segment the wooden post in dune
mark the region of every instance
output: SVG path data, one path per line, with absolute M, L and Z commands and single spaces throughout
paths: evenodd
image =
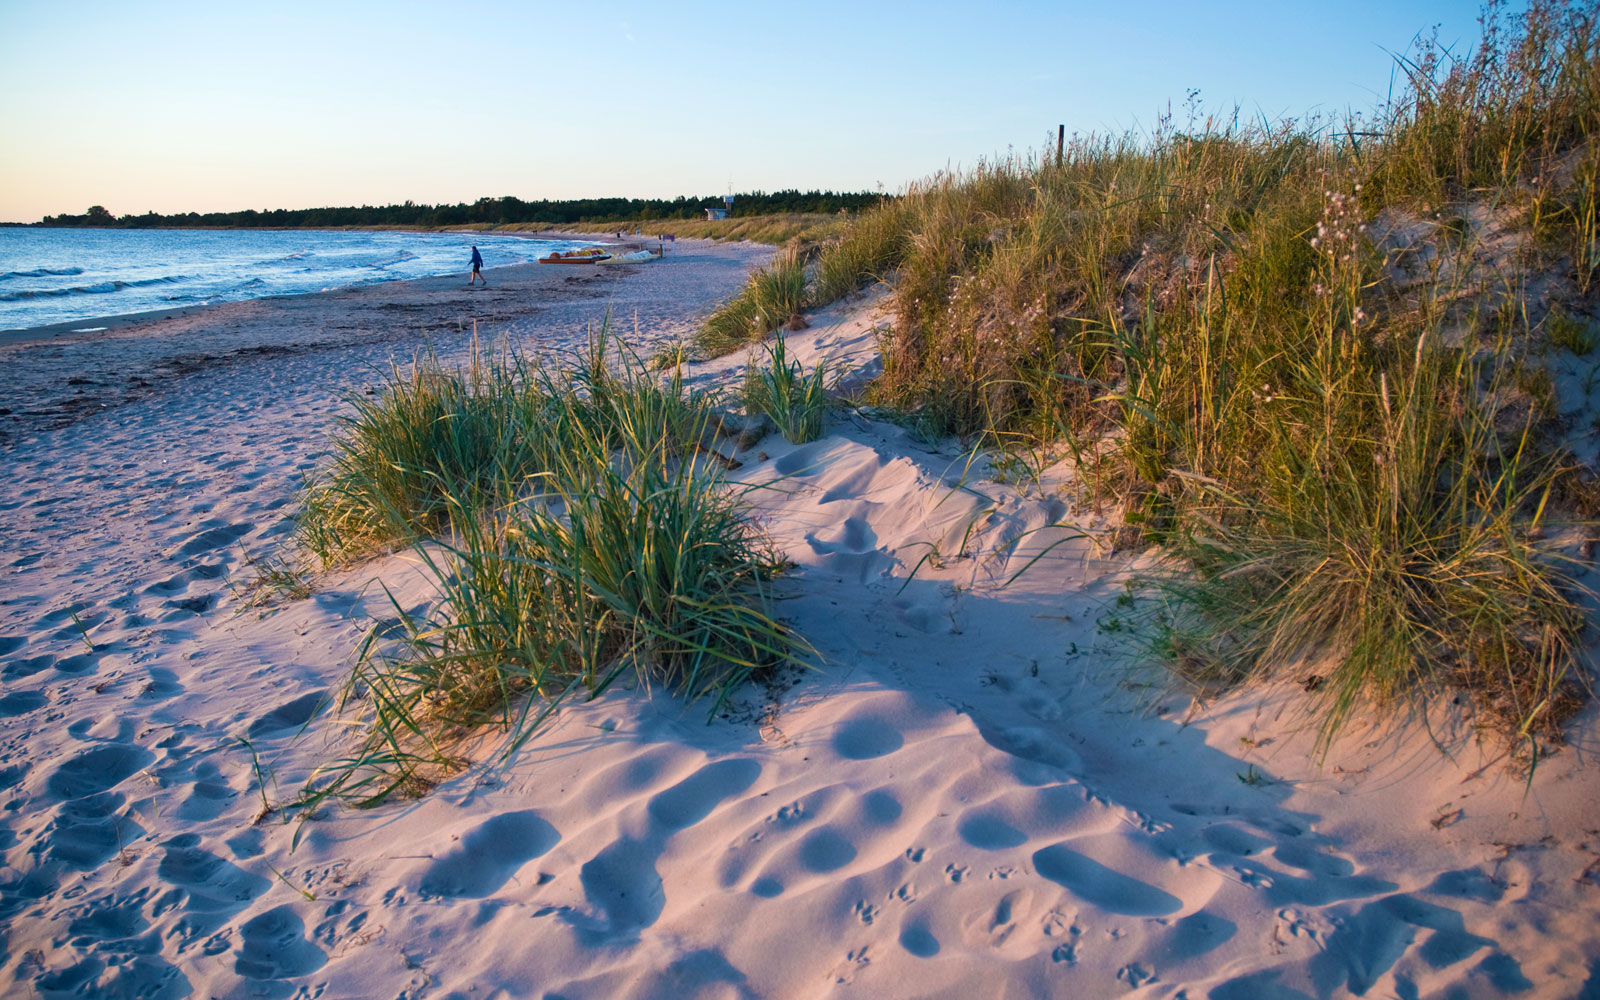
M 1064 123 L 1058 126 L 1058 136 L 1056 162 L 1058 168 L 1062 166 L 1063 160 L 1064 134 Z

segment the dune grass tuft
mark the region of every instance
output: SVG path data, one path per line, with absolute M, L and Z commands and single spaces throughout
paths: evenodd
M 367 734 L 351 754 L 321 769 L 302 801 L 310 808 L 330 797 L 368 806 L 397 793 L 417 793 L 461 766 L 486 726 L 504 729 L 509 753 L 570 695 L 594 696 L 626 672 L 692 699 L 708 697 L 715 707 L 754 671 L 795 657 L 805 644 L 773 616 L 769 582 L 783 563 L 764 543 L 740 494 L 730 489 L 700 442 L 711 440 L 712 399 L 686 391 L 680 378 L 657 381 L 631 353 L 610 347 L 603 330 L 572 365 L 547 368 L 510 354 L 455 372 L 426 357 L 355 416 L 339 440 L 340 491 L 325 484 L 310 491 L 302 528 L 340 540 L 333 552 L 371 551 L 365 525 L 378 524 L 409 544 L 437 590 L 429 611 L 412 614 L 395 602 L 396 620 L 368 635 L 342 699 Z M 446 477 L 433 465 L 425 477 L 428 519 L 401 520 L 392 497 L 357 478 L 390 441 L 400 446 L 440 419 L 430 397 L 413 391 L 416 384 L 471 386 L 477 411 L 495 415 L 481 430 L 499 449 L 472 470 L 490 470 L 476 477 Z M 364 527 L 356 547 L 341 543 L 346 523 Z M 330 526 L 319 524 L 329 507 L 339 507 Z
M 697 345 L 704 356 L 713 357 L 729 353 L 739 347 L 759 340 L 786 323 L 806 306 L 806 255 L 798 245 L 791 245 L 778 253 L 768 265 L 755 271 L 742 291 L 708 317 L 697 339 Z
M 840 234 L 822 243 L 816 279 L 811 292 L 812 302 L 818 306 L 831 303 L 873 282 L 886 280 L 904 259 L 910 247 L 908 225 L 911 215 L 898 201 L 886 202 L 875 210 L 866 212 L 853 219 Z
M 1173 664 L 1194 681 L 1230 683 L 1299 671 L 1298 678 L 1324 702 L 1320 745 L 1324 747 L 1365 701 L 1424 703 L 1455 690 L 1470 694 L 1486 728 L 1510 737 L 1525 751 L 1560 740 L 1560 724 L 1579 702 L 1573 648 L 1584 617 L 1562 557 L 1540 544 L 1557 466 L 1534 455 L 1532 422 L 1508 436 L 1496 430 L 1483 410 L 1462 397 L 1476 383 L 1464 354 L 1430 347 L 1424 334 L 1409 371 L 1392 384 L 1379 372 L 1377 386 L 1350 386 L 1346 392 L 1372 392 L 1378 405 L 1372 432 L 1337 451 L 1313 452 L 1283 439 L 1268 459 L 1280 467 L 1270 492 L 1249 497 L 1231 495 L 1219 484 L 1202 484 L 1169 540 L 1181 571 L 1162 582 L 1170 603 L 1160 631 Z
M 390 367 L 377 394 L 351 398 L 355 415 L 341 419 L 332 466 L 302 490 L 299 532 L 303 545 L 328 565 L 389 548 L 443 526 L 453 500 L 492 492 L 498 482 L 520 478 L 532 471 L 537 462 L 529 440 L 516 433 L 517 394 L 512 389 L 514 373 L 502 362 L 486 361 L 475 352 L 469 367 L 448 371 L 430 357 L 421 357 L 410 368 Z
M 749 412 L 766 414 L 789 443 L 800 444 L 815 440 L 820 434 L 828 403 L 825 383 L 827 372 L 826 363 L 819 363 L 808 376 L 799 361 L 789 361 L 784 338 L 780 335 L 761 346 L 766 355 L 766 362 L 758 362 L 753 355 L 747 367 L 743 397 Z

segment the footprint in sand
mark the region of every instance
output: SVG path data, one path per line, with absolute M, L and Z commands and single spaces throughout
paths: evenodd
M 1199 910 L 1175 922 L 1162 936 L 1159 948 L 1152 948 L 1152 953 L 1166 956 L 1168 961 L 1178 962 L 1208 953 L 1235 936 L 1238 929 L 1234 922 L 1204 910 Z
M 903 736 L 891 723 L 878 717 L 868 716 L 851 719 L 843 723 L 836 731 L 831 742 L 833 750 L 841 757 L 852 760 L 866 760 L 885 756 L 900 749 L 904 742 Z
M 97 868 L 144 834 L 144 830 L 132 820 L 116 815 L 124 801 L 121 795 L 114 793 L 102 793 L 63 803 L 41 838 L 45 856 L 50 860 L 75 869 L 87 871 Z
M 665 895 L 662 880 L 654 865 L 656 853 L 649 844 L 622 838 L 610 844 L 580 869 L 580 880 L 588 901 L 604 915 L 610 935 L 632 935 L 654 923 L 664 909 Z
M 776 460 L 773 467 L 781 476 L 791 476 L 810 475 L 820 471 L 817 456 L 821 449 L 821 445 L 810 445 L 797 448 Z
M 887 826 L 896 823 L 903 813 L 903 807 L 900 801 L 887 789 L 880 788 L 863 795 L 859 803 L 860 816 L 865 824 L 875 826 Z
M 1334 877 L 1346 877 L 1352 875 L 1355 870 L 1354 865 L 1348 860 L 1332 855 L 1324 854 L 1302 844 L 1290 843 L 1277 846 L 1273 851 L 1273 858 L 1284 865 L 1319 876 Z
M 164 855 L 158 867 L 158 877 L 165 882 L 182 887 L 188 897 L 186 907 L 194 911 L 223 914 L 236 912 L 268 889 L 270 884 L 265 878 L 246 871 L 200 846 L 201 838 L 195 834 L 182 834 L 163 843 Z
M 1056 768 L 1067 773 L 1076 773 L 1082 771 L 1082 759 L 1076 752 L 1065 746 L 1059 738 L 1039 728 L 1023 726 L 993 728 L 979 724 L 980 735 L 992 746 L 1015 757 Z
M 1524 977 L 1517 962 L 1495 949 L 1495 941 L 1467 933 L 1462 915 L 1446 907 L 1428 903 L 1406 894 L 1397 894 L 1367 904 L 1351 916 L 1343 919 L 1326 939 L 1322 950 L 1311 962 L 1312 980 L 1336 988 L 1342 984 L 1357 997 L 1366 994 L 1380 977 L 1410 948 L 1419 927 L 1433 932 L 1421 948 L 1421 958 L 1435 969 L 1461 962 L 1485 948 L 1492 950 L 1479 966 L 1501 993 L 1516 993 L 1531 989 L 1533 984 Z
M 801 842 L 798 857 L 800 865 L 807 870 L 819 874 L 834 871 L 850 863 L 857 855 L 856 846 L 843 834 L 829 825 L 810 831 Z
M 254 529 L 255 525 L 248 522 L 232 524 L 216 519 L 211 519 L 201 523 L 203 530 L 189 537 L 175 548 L 168 556 L 175 560 L 181 560 L 230 545 Z
M 144 589 L 143 593 L 163 596 L 176 595 L 184 592 L 188 588 L 191 576 L 188 571 L 179 573 L 160 581 L 151 584 Z M 128 599 L 124 598 L 114 603 L 114 605 Z
M 53 656 L 45 654 L 38 656 L 14 660 L 6 664 L 4 668 L 0 670 L 0 676 L 7 680 L 31 676 L 52 665 L 56 661 Z
M 764 898 L 775 898 L 783 893 L 785 887 L 782 882 L 772 876 L 762 876 L 751 883 L 750 890 L 754 895 Z
M 492 894 L 508 881 L 524 863 L 547 852 L 560 840 L 559 832 L 535 812 L 528 810 L 494 816 L 462 837 L 457 847 L 434 862 L 421 878 L 418 891 L 425 896 L 465 898 L 483 898 Z
M 90 606 L 86 601 L 74 601 L 66 606 L 49 612 L 40 617 L 38 621 L 38 627 L 42 629 L 58 623 L 70 621 L 74 614 L 81 619 Z
M 50 866 L 35 868 L 23 874 L 10 876 L 0 881 L 0 919 L 8 919 L 31 904 L 47 897 L 59 889 L 58 873 Z
M 148 670 L 148 678 L 140 692 L 141 697 L 153 699 L 164 699 L 181 693 L 186 689 L 177 681 L 177 676 L 172 670 L 151 666 Z
M 731 758 L 705 765 L 688 778 L 653 797 L 647 806 L 650 817 L 662 830 L 675 831 L 686 828 L 705 818 L 720 802 L 741 792 L 755 781 L 761 770 L 759 763 L 747 758 Z
M 49 700 L 44 694 L 34 691 L 20 691 L 9 693 L 0 698 L 0 717 L 10 717 L 24 714 L 41 708 L 48 704 Z
M 300 728 L 312 719 L 327 702 L 328 695 L 327 691 L 314 691 L 294 699 L 277 707 L 253 721 L 248 730 L 248 737 L 253 740 Z
M 322 967 L 327 961 L 327 954 L 304 938 L 305 925 L 289 904 L 285 904 L 251 919 L 240 928 L 241 946 L 236 955 L 235 970 L 239 975 L 258 981 L 287 979 L 308 974 Z
M 939 953 L 941 946 L 937 938 L 931 931 L 924 920 L 920 916 L 911 918 L 903 927 L 899 937 L 899 943 L 908 953 L 921 958 L 931 958 Z
M 190 795 L 179 808 L 178 818 L 191 821 L 200 821 L 212 819 L 221 814 L 238 793 L 232 788 L 215 764 L 205 760 L 195 768 L 195 778 Z
M 149 887 L 125 897 L 113 896 L 99 899 L 64 911 L 63 916 L 69 916 L 68 934 L 74 937 L 100 942 L 119 941 L 134 937 L 149 925 L 142 912 L 144 902 L 152 893 Z
M 81 798 L 110 789 L 149 764 L 153 759 L 153 755 L 140 747 L 120 744 L 111 744 L 94 748 L 62 764 L 48 779 L 47 788 L 54 795 L 68 800 Z
M 1261 838 L 1230 824 L 1215 824 L 1200 831 L 1202 838 L 1214 849 L 1223 853 L 1247 857 L 1271 846 L 1271 841 Z
M 761 773 L 759 762 L 745 758 L 732 758 L 707 764 L 682 781 L 652 797 L 646 806 L 651 829 L 642 839 L 623 838 L 611 843 L 580 869 L 580 880 L 589 903 L 604 915 L 609 936 L 630 935 L 655 923 L 665 905 L 664 888 L 654 864 L 668 837 L 705 819 L 717 805 L 747 789 Z M 783 891 L 782 885 L 774 881 L 756 890 L 758 895 L 775 896 Z M 725 870 L 724 885 L 730 884 L 738 875 Z
M 963 937 L 970 947 L 1002 948 L 1016 931 L 1018 924 L 1028 920 L 1032 907 L 1033 893 L 1025 889 L 1005 893 L 991 908 L 972 913 L 962 921 Z
M 99 659 L 99 655 L 88 653 L 81 653 L 63 657 L 55 661 L 54 666 L 57 671 L 73 676 L 80 676 L 94 672 Z
M 876 534 L 864 518 L 850 517 L 836 530 L 806 533 L 805 540 L 816 555 L 825 557 L 821 562 L 832 572 L 864 582 L 874 575 L 886 572 L 893 559 L 888 553 L 878 548 Z
M 1487 873 L 1476 868 L 1468 868 L 1441 873 L 1427 889 L 1428 893 L 1448 897 L 1472 900 L 1482 903 L 1496 903 L 1505 896 L 1505 888 Z
M 958 833 L 966 843 L 983 850 L 1004 850 L 1022 845 L 1028 840 L 1027 835 L 997 816 L 982 813 L 968 815 L 958 826 Z
M 1038 874 L 1065 887 L 1079 898 L 1109 912 L 1129 916 L 1163 916 L 1181 909 L 1182 901 L 1158 888 L 1110 869 L 1088 857 L 1057 843 L 1033 854 L 1033 865 Z
M 215 607 L 218 601 L 218 595 L 214 593 L 185 598 L 172 599 L 164 602 L 163 606 L 174 610 L 161 618 L 163 622 L 179 620 L 190 615 L 199 615 L 207 613 Z

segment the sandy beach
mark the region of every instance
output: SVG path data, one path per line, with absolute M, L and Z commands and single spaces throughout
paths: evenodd
M 820 440 L 795 447 L 773 434 L 739 453 L 733 481 L 755 487 L 762 526 L 796 567 L 781 580 L 781 613 L 818 651 L 816 662 L 752 685 L 708 725 L 705 706 L 621 685 L 588 703 L 574 702 L 510 758 L 493 754 L 423 797 L 364 811 L 328 806 L 303 825 L 275 811 L 352 740 L 331 702 L 368 630 L 437 598 L 406 553 L 320 576 L 315 594 L 262 607 L 246 600 L 250 557 L 285 555 L 301 478 L 327 460 L 333 418 L 388 365 L 426 347 L 461 361 L 473 335 L 545 352 L 575 346 L 608 310 L 641 352 L 684 337 L 772 248 L 680 240 L 665 261 L 641 267 L 492 269 L 487 290 L 444 278 L 242 303 L 114 324 L 94 335 L 34 335 L 3 344 L 0 639 L 0 993 L 17 996 L 746 998 L 789 997 L 1600 997 L 1600 717 L 1592 704 L 1529 779 L 1445 705 L 1435 718 L 1348 729 L 1321 759 L 1299 685 L 1198 699 L 1142 660 L 1119 622 L 1124 581 L 1150 557 L 1113 553 L 1103 537 L 1112 520 L 1061 465 L 1025 484 L 863 411 L 835 412 Z M 878 370 L 877 335 L 893 319 L 870 294 L 817 313 L 788 343 L 807 367 L 824 358 L 853 385 Z M 736 385 L 743 354 L 688 368 L 695 386 Z

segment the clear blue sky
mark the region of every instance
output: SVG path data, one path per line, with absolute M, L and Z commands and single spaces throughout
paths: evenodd
M 1184 2 L 765 3 L 662 2 L 255 3 L 0 1 L 0 221 L 26 221 L 102 203 L 114 213 L 475 200 L 479 197 L 671 196 L 786 187 L 894 190 L 937 169 L 1044 144 L 1059 122 L 1080 133 L 1149 127 L 1169 101 L 1181 121 L 1186 90 L 1198 87 L 1204 110 L 1277 117 L 1370 108 L 1389 91 L 1396 52 L 1437 23 L 1441 40 L 1466 53 L 1479 37 L 1475 3 L 1414 0 Z

